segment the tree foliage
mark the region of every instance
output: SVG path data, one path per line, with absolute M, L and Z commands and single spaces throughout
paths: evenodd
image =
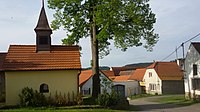
M 99 43 L 99 52 L 105 55 L 109 54 L 109 46 L 113 41 L 116 48 L 120 48 L 122 51 L 126 51 L 130 47 L 143 45 L 146 49 L 151 51 L 153 46 L 154 46 L 158 39 L 158 35 L 154 33 L 153 25 L 156 21 L 155 14 L 152 12 L 148 3 L 149 0 L 48 0 L 49 8 L 53 9 L 56 11 L 54 15 L 54 20 L 51 25 L 54 30 L 56 30 L 62 27 L 66 30 L 67 34 L 67 38 L 62 40 L 64 44 L 78 44 L 80 39 L 84 37 L 88 37 L 91 33 L 91 26 L 94 22 L 92 17 L 95 15 L 95 19 L 97 31 L 96 35 Z
M 154 33 L 153 24 L 156 22 L 155 15 L 151 10 L 148 3 L 149 0 L 48 0 L 49 8 L 56 10 L 54 16 L 55 20 L 52 23 L 53 30 L 56 30 L 62 27 L 66 30 L 67 34 L 67 38 L 62 40 L 63 44 L 67 44 L 69 45 L 74 44 L 78 44 L 80 39 L 84 37 L 91 37 L 92 59 L 93 83 L 92 96 L 97 97 L 100 92 L 99 65 L 98 61 L 100 56 L 104 56 L 109 54 L 109 46 L 113 41 L 116 48 L 120 48 L 122 51 L 126 51 L 129 47 L 145 45 L 144 46 L 148 50 L 152 50 L 152 48 L 158 40 L 158 35 Z

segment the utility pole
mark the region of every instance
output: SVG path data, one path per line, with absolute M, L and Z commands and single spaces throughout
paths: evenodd
M 184 43 L 182 43 L 181 46 L 182 46 L 183 58 L 183 60 L 185 56 L 184 49 Z M 184 68 L 185 68 L 185 67 L 184 66 Z
M 178 57 L 177 48 L 177 46 L 175 50 L 176 52 L 176 60 L 178 60 Z

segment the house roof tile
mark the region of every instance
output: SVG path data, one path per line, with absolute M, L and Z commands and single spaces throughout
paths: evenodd
M 115 76 L 113 71 L 109 70 L 100 70 L 100 72 L 104 74 L 109 80 L 114 80 Z
M 110 77 L 115 76 L 113 71 L 107 70 L 101 70 L 101 72 L 102 72 L 108 77 Z
M 120 71 L 119 75 L 121 76 L 124 75 L 129 75 L 134 71 L 132 70 L 128 70 L 124 71 Z
M 126 71 L 133 70 L 137 69 L 134 67 L 112 67 L 112 71 L 114 72 L 115 76 L 118 76 L 119 75 L 121 71 Z
M 92 72 L 91 68 L 90 70 L 86 70 L 82 71 L 79 77 L 79 84 L 80 86 L 87 82 L 93 75 Z M 113 71 L 107 70 L 100 70 L 101 73 L 110 80 L 113 80 L 115 77 Z
M 83 70 L 79 76 L 79 86 L 81 86 L 87 82 L 93 75 L 92 74 L 92 70 L 84 70 L 84 72 Z
M 51 51 L 49 52 L 36 52 L 36 46 L 34 45 L 11 45 L 9 49 L 3 66 L 5 70 L 42 70 L 69 69 L 81 69 L 80 56 L 79 46 L 70 46 L 56 45 L 58 46 L 52 45 L 51 47 Z
M 154 69 L 157 73 L 161 80 L 182 80 L 183 78 L 183 73 L 179 66 L 178 66 L 176 62 L 156 62 L 154 63 L 147 68 L 148 69 Z
M 124 75 L 120 76 L 116 76 L 114 80 L 112 81 L 116 82 L 119 82 L 128 81 L 131 75 Z
M 133 72 L 132 73 L 129 79 L 132 80 L 136 80 L 140 81 L 143 80 L 144 74 L 145 76 L 146 68 L 142 68 L 144 69 L 137 69 Z

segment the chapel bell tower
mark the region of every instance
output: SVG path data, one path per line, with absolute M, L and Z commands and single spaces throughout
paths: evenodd
M 51 49 L 51 36 L 50 36 L 52 33 L 52 31 L 50 27 L 49 26 L 45 10 L 44 5 L 44 0 L 42 2 L 42 6 L 38 21 L 36 28 L 34 29 L 36 33 L 36 52 L 45 51 L 49 51 L 50 53 Z

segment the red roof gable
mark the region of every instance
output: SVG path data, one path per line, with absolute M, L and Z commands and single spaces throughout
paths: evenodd
M 142 68 L 144 69 L 137 69 L 133 72 L 132 73 L 130 78 L 128 79 L 132 80 L 136 80 L 140 81 L 143 80 L 144 74 L 145 76 L 146 68 Z
M 55 46 L 51 46 L 51 51 L 49 52 L 36 52 L 36 46 L 34 45 L 11 45 L 9 49 L 3 66 L 5 70 L 52 70 L 71 69 L 81 69 L 80 56 L 79 46 L 65 46 L 61 45 Z
M 176 62 L 156 62 L 154 63 L 147 68 L 148 69 L 154 69 L 157 73 L 161 80 L 182 80 L 183 78 L 183 73 L 179 66 L 178 66 Z
M 113 79 L 117 76 L 115 76 L 113 71 L 107 70 L 100 70 L 100 72 L 104 74 L 109 80 L 115 80 Z
M 83 70 L 79 76 L 79 86 L 80 86 L 86 83 L 93 75 L 92 74 L 92 70 L 84 70 L 84 72 Z

